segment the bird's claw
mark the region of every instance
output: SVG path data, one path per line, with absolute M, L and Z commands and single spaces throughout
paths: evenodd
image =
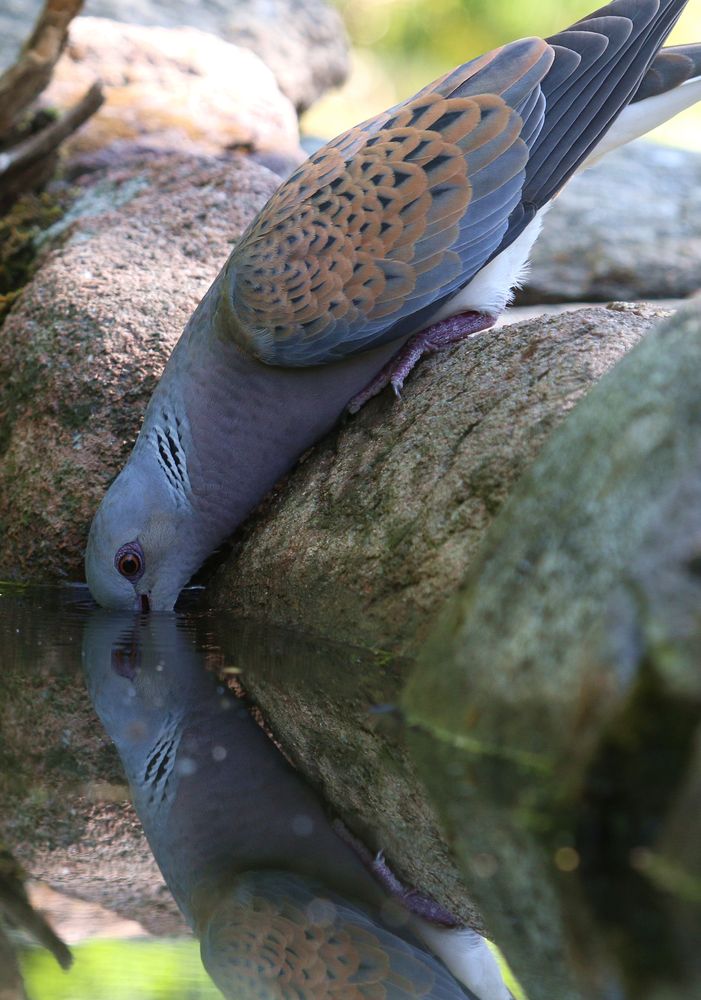
M 391 385 L 396 398 L 401 401 L 404 382 L 421 357 L 460 342 L 477 332 L 489 328 L 495 323 L 497 316 L 491 313 L 467 312 L 444 320 L 412 336 L 364 389 L 357 393 L 347 405 L 348 412 L 354 414 L 370 399 L 381 392 L 387 385 Z

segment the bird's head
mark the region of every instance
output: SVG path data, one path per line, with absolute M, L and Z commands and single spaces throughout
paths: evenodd
M 134 455 L 108 490 L 93 519 L 87 544 L 85 566 L 87 583 L 95 600 L 104 607 L 116 610 L 131 609 L 161 611 L 172 610 L 179 593 L 196 567 L 188 558 L 188 518 L 175 501 L 161 477 L 152 473 L 147 463 L 134 460 Z

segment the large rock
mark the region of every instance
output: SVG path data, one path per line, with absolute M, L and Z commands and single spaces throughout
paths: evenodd
M 419 760 L 486 920 L 529 986 L 539 984 L 529 996 L 569 996 L 565 973 L 553 962 L 546 990 L 536 952 L 558 943 L 558 927 L 572 921 L 571 897 L 578 893 L 611 927 L 603 942 L 578 927 L 569 944 L 587 970 L 588 996 L 597 996 L 596 981 L 615 958 L 621 983 L 634 983 L 648 939 L 659 942 L 659 953 L 644 959 L 674 996 L 696 996 L 701 986 L 698 952 L 701 816 L 698 808 L 699 738 L 701 731 L 701 621 L 699 594 L 701 555 L 701 304 L 697 304 L 651 333 L 579 404 L 518 483 L 488 533 L 463 588 L 431 635 L 405 696 L 410 722 L 424 734 L 416 743 Z M 548 919 L 520 889 L 524 863 L 540 876 L 540 902 L 549 896 Z M 474 857 L 482 852 L 492 855 L 494 877 L 485 881 L 474 874 Z M 612 907 L 612 894 L 627 903 Z M 635 918 L 644 906 L 644 927 Z
M 153 148 L 212 153 L 238 147 L 289 155 L 296 161 L 303 159 L 299 144 L 296 114 L 290 101 L 281 93 L 272 73 L 253 52 L 193 28 L 168 28 L 127 25 L 100 18 L 77 18 L 71 25 L 68 45 L 55 69 L 52 82 L 42 96 L 42 104 L 64 108 L 72 106 L 97 77 L 104 83 L 106 100 L 99 112 L 65 145 L 67 153 L 75 155 L 101 150 L 112 142 L 137 140 Z
M 685 297 L 701 289 L 701 154 L 656 145 L 642 140 L 609 155 L 599 164 L 576 176 L 567 186 L 546 216 L 544 228 L 534 250 L 530 275 L 518 301 L 534 303 L 572 301 Z
M 87 187 L 51 237 L 41 268 L 22 294 L 2 329 L 3 349 L 0 355 L 0 578 L 39 579 L 82 578 L 82 554 L 90 519 L 108 482 L 126 458 L 139 427 L 146 404 L 174 344 L 194 308 L 230 252 L 232 242 L 274 190 L 279 179 L 242 156 L 219 160 L 172 154 L 166 157 L 147 156 Z
M 274 73 L 281 89 L 299 111 L 304 110 L 329 89 L 344 82 L 349 72 L 348 43 L 342 21 L 337 11 L 322 0 L 201 0 L 197 3 L 187 0 L 86 0 L 85 13 L 93 17 L 110 18 L 116 21 L 163 28 L 193 27 L 246 48 L 258 54 Z M 4 0 L 0 14 L 0 67 L 8 65 L 29 33 L 44 0 Z
M 698 460 L 701 448 L 701 302 L 655 330 L 579 404 L 514 489 L 472 564 L 468 580 L 443 627 L 433 634 L 426 656 L 434 661 L 430 708 L 444 724 L 459 727 L 466 707 L 456 693 L 462 693 L 477 710 L 472 735 L 500 732 L 506 746 L 547 763 L 568 758 L 568 769 L 588 765 L 592 747 L 588 734 L 605 729 L 633 696 L 640 669 L 655 674 L 672 697 L 701 699 L 701 675 L 691 654 L 700 642 L 697 580 L 701 566 L 701 471 Z M 501 665 L 497 676 L 484 668 L 497 657 Z M 570 641 L 574 635 L 587 640 L 583 647 Z
M 232 556 L 214 581 L 212 599 L 219 608 L 356 644 L 408 653 L 417 650 L 443 600 L 459 586 L 493 517 L 554 426 L 595 381 L 647 331 L 660 312 L 651 306 L 613 306 L 536 319 L 488 332 L 459 347 L 424 360 L 408 382 L 401 403 L 386 391 L 321 444 L 238 535 Z
M 322 0 L 239 0 L 232 8 L 225 35 L 240 45 L 247 46 L 257 53 L 273 71 L 281 89 L 291 100 L 299 112 L 304 111 L 329 89 L 342 85 L 349 73 L 348 41 L 340 14 Z

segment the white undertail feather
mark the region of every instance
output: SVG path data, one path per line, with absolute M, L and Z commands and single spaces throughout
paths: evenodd
M 505 984 L 495 956 L 484 938 L 469 928 L 453 929 L 439 928 L 419 918 L 415 918 L 412 925 L 417 934 L 450 971 L 456 979 L 468 988 L 480 1000 L 512 1000 L 512 995 Z
M 471 282 L 445 303 L 426 321 L 426 327 L 460 313 L 474 311 L 492 314 L 498 316 L 512 300 L 515 291 L 523 282 L 528 272 L 530 251 L 540 233 L 545 215 L 552 202 L 542 208 L 514 242 L 477 273 Z M 641 136 L 688 107 L 701 100 L 701 77 L 696 77 L 673 89 L 627 106 L 596 148 L 578 169 L 582 170 L 593 165 L 609 152 Z
M 627 106 L 594 150 L 579 168 L 581 170 L 593 165 L 609 152 L 649 132 L 677 114 L 701 100 L 701 77 L 695 77 L 667 92 L 653 96 Z
M 445 303 L 427 320 L 426 327 L 459 313 L 474 311 L 498 315 L 503 311 L 510 302 L 515 291 L 524 280 L 528 270 L 528 261 L 531 249 L 541 231 L 545 214 L 550 206 L 548 204 L 539 211 L 531 222 L 509 246 L 478 272 L 471 282 Z

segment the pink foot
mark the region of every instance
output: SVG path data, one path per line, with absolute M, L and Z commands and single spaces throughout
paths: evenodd
M 400 396 L 405 379 L 423 355 L 435 352 L 452 344 L 457 343 L 475 333 L 489 328 L 496 322 L 497 316 L 488 313 L 476 312 L 467 312 L 450 317 L 413 335 L 363 390 L 351 399 L 347 407 L 351 414 L 355 413 L 371 398 L 383 390 L 387 385 L 391 384 L 396 396 Z

